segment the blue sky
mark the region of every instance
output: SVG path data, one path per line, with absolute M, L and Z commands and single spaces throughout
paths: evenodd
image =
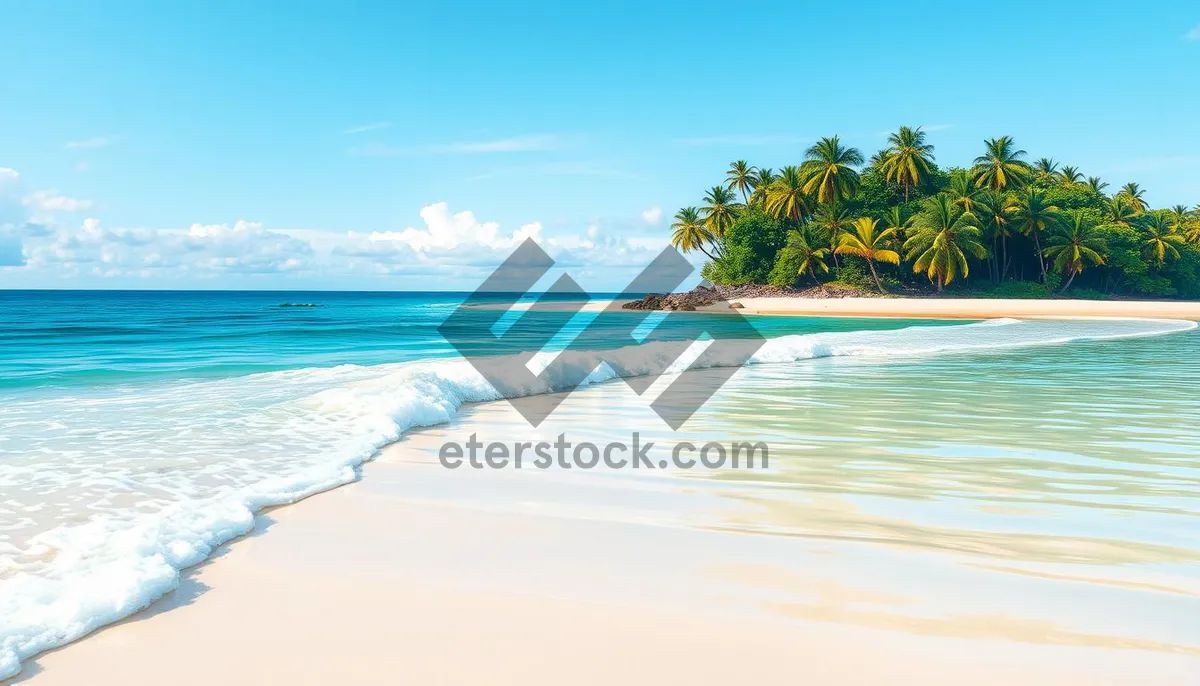
M 900 123 L 927 127 L 941 164 L 967 164 L 990 136 L 1010 134 L 1034 157 L 1050 156 L 1113 182 L 1139 181 L 1153 204 L 1200 203 L 1200 10 L 1185 3 L 1011 2 L 1002 6 L 965 4 L 827 3 L 648 5 L 644 3 L 448 3 L 0 2 L 0 164 L 0 265 L 0 287 L 173 288 L 470 288 L 523 234 L 543 238 L 587 288 L 615 289 L 665 240 L 670 215 L 681 205 L 695 204 L 735 157 L 774 167 L 796 162 L 815 137 L 837 133 L 869 156 Z

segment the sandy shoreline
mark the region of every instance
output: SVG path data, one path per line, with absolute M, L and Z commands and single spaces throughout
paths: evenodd
M 1003 318 L 1030 319 L 1103 318 L 1135 318 L 1174 319 L 1200 321 L 1200 301 L 1069 300 L 1065 299 L 911 298 L 814 298 L 758 297 L 754 298 L 735 298 L 730 301 L 742 305 L 741 311 L 745 314 L 787 316 L 852 317 L 925 319 L 980 319 Z M 580 308 L 581 312 L 598 312 L 629 301 L 609 300 L 592 300 Z M 697 308 L 703 312 L 727 313 L 731 309 L 727 303 Z M 572 306 L 566 301 L 546 305 L 566 309 Z M 511 307 L 516 310 L 528 309 L 531 303 L 520 303 Z M 484 309 L 506 307 L 499 305 L 487 305 Z
M 746 298 L 734 300 L 743 306 L 742 312 L 748 314 L 806 316 L 966 319 L 1013 318 L 1017 319 L 1091 317 L 1179 319 L 1200 321 L 1200 302 L 1176 301 L 1126 301 L 926 298 L 839 298 L 819 299 L 797 298 Z M 711 308 L 717 312 L 728 308 L 724 304 Z
M 930 628 L 900 620 L 860 623 L 861 608 L 905 602 L 815 574 L 740 561 L 696 567 L 674 563 L 660 551 L 679 544 L 677 532 L 646 532 L 635 526 L 551 518 L 406 501 L 371 486 L 408 477 L 403 467 L 371 465 L 364 480 L 260 517 L 256 533 L 227 547 L 216 558 L 186 573 L 180 588 L 128 620 L 26 663 L 24 674 L 12 682 L 40 685 L 96 683 L 96 674 L 109 675 L 98 683 L 197 686 L 219 683 L 360 684 L 728 684 L 732 683 L 870 685 L 884 683 L 1009 685 L 1014 683 L 1066 685 L 1183 683 L 1200 658 L 1163 649 L 1131 650 L 1059 637 L 1038 635 L 1049 628 L 985 615 Z

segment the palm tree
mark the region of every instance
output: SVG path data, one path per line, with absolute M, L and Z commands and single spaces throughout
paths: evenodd
M 699 210 L 695 207 L 686 207 L 679 210 L 674 217 L 675 221 L 670 225 L 673 230 L 671 244 L 678 249 L 685 253 L 698 249 L 711 259 L 715 259 L 714 254 L 709 252 L 706 246 L 715 243 L 715 237 L 702 220 Z
M 776 176 L 771 168 L 756 169 L 751 178 L 751 186 L 752 190 L 749 200 L 750 204 L 759 206 L 765 208 L 771 185 L 776 180 Z
M 1100 177 L 1095 176 L 1087 177 L 1086 184 L 1094 193 L 1103 194 L 1104 189 L 1109 185 L 1108 183 L 1103 181 Z
M 884 230 L 891 230 L 896 238 L 902 242 L 907 236 L 907 232 L 912 225 L 913 221 L 913 217 L 909 216 L 902 205 L 894 205 L 882 214 L 882 220 L 884 224 Z
M 1139 184 L 1134 182 L 1130 182 L 1123 185 L 1117 196 L 1122 196 L 1135 212 L 1139 214 L 1145 212 L 1148 207 L 1144 198 L 1145 190 L 1141 189 Z
M 804 189 L 805 193 L 814 196 L 819 204 L 830 204 L 852 197 L 856 192 L 859 185 L 859 176 L 852 166 L 862 164 L 864 160 L 860 151 L 856 148 L 843 146 L 837 135 L 830 138 L 822 138 L 806 151 L 806 160 L 801 167 L 805 179 Z
M 701 209 L 705 227 L 717 238 L 722 238 L 736 220 L 743 206 L 737 203 L 733 191 L 721 186 L 713 186 L 704 197 L 705 204 Z
M 1177 233 L 1182 234 L 1189 243 L 1195 243 L 1200 241 L 1200 223 L 1194 210 L 1189 210 L 1186 205 L 1174 205 L 1169 212 L 1173 230 Z
M 1083 176 L 1078 170 L 1078 168 L 1071 166 L 1063 166 L 1061 170 L 1058 173 L 1058 177 L 1061 183 L 1069 186 L 1077 184 L 1083 181 Z
M 799 258 L 798 274 L 802 275 L 807 274 L 815 281 L 817 280 L 817 272 L 827 273 L 831 270 L 825 260 L 831 252 L 826 248 L 822 247 L 819 240 L 806 227 L 799 230 L 789 231 L 785 250 L 792 250 Z
M 748 193 L 753 187 L 753 180 L 756 169 L 745 160 L 737 160 L 731 164 L 726 176 L 726 181 L 727 187 L 731 190 L 737 189 L 742 193 L 744 203 L 748 202 Z
M 1123 196 L 1119 195 L 1105 201 L 1105 207 L 1104 211 L 1106 221 L 1124 226 L 1131 226 L 1132 219 L 1136 213 Z
M 820 230 L 829 237 L 829 244 L 833 247 L 839 246 L 843 233 L 853 229 L 854 222 L 849 213 L 841 204 L 819 205 L 810 222 L 813 227 Z M 840 267 L 835 249 L 833 256 L 835 266 Z
M 768 213 L 777 218 L 790 220 L 799 223 L 810 211 L 807 197 L 803 189 L 803 177 L 798 166 L 786 166 L 781 171 L 779 176 L 768 186 L 765 206 Z
M 954 205 L 965 212 L 972 212 L 975 203 L 985 189 L 979 187 L 970 173 L 964 170 L 956 170 L 951 173 L 947 191 Z
M 987 250 L 979 241 L 982 234 L 972 213 L 958 210 L 947 195 L 940 194 L 929 200 L 925 210 L 919 214 L 916 220 L 917 231 L 904 244 L 908 259 L 915 259 L 913 267 L 915 273 L 925 272 L 930 280 L 935 282 L 939 291 L 956 278 L 969 276 L 968 253 L 980 259 L 986 258 Z
M 1058 168 L 1057 162 L 1050 158 L 1038 158 L 1034 165 L 1035 172 L 1038 180 L 1048 182 L 1057 176 Z
M 879 292 L 885 292 L 874 265 L 875 260 L 896 265 L 900 264 L 900 255 L 889 247 L 894 236 L 896 229 L 886 228 L 881 231 L 877 230 L 878 220 L 867 217 L 861 217 L 853 221 L 852 230 L 841 235 L 834 254 L 844 254 L 857 256 L 866 260 Z
M 1013 233 L 1011 225 L 1013 215 L 1016 209 L 1007 194 L 992 191 L 988 191 L 981 196 L 978 203 L 977 215 L 982 221 L 984 226 L 990 234 L 994 252 L 998 242 L 1000 249 L 996 272 L 997 280 L 1003 280 L 1007 274 L 1009 263 L 1007 249 L 1007 240 Z
M 1187 243 L 1186 238 L 1175 231 L 1165 212 L 1154 212 L 1147 217 L 1146 226 L 1149 235 L 1143 245 L 1143 255 L 1159 266 L 1163 265 L 1167 259 L 1180 259 L 1180 253 L 1178 247 Z
M 931 175 L 934 146 L 925 142 L 926 135 L 919 126 L 915 129 L 902 125 L 898 132 L 889 135 L 887 148 L 880 152 L 876 158 L 878 168 L 884 174 L 887 181 L 901 185 L 904 189 L 905 202 L 908 202 L 910 189 L 920 185 Z
M 1010 187 L 1019 187 L 1027 184 L 1033 172 L 1028 164 L 1021 159 L 1026 155 L 1025 150 L 1017 150 L 1011 136 L 1003 136 L 999 138 L 985 140 L 986 150 L 985 154 L 975 159 L 975 180 L 978 185 L 990 187 L 994 190 L 1003 191 Z
M 1015 227 L 1021 232 L 1034 240 L 1038 262 L 1041 269 L 1043 283 L 1045 282 L 1046 268 L 1041 245 L 1041 236 L 1061 225 L 1062 217 L 1059 209 L 1047 201 L 1044 192 L 1033 188 L 1027 188 L 1023 194 L 1018 196 L 1013 217 Z
M 1106 263 L 1102 253 L 1108 249 L 1105 242 L 1096 236 L 1095 228 L 1082 210 L 1077 209 L 1070 213 L 1068 222 L 1060 231 L 1049 236 L 1044 254 L 1046 258 L 1052 259 L 1055 270 L 1065 272 L 1069 277 L 1060 292 L 1067 291 L 1076 277 L 1080 273 L 1089 265 L 1098 266 Z

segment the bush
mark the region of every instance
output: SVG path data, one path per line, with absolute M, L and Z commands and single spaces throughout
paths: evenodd
M 1035 282 L 1021 281 L 1008 281 L 1003 283 L 988 285 L 980 288 L 972 293 L 973 297 L 990 298 L 1023 299 L 1047 299 L 1051 294 L 1044 285 Z
M 786 239 L 786 229 L 783 222 L 757 210 L 749 210 L 730 227 L 723 240 L 723 252 L 721 258 L 710 263 L 703 275 L 715 283 L 725 285 L 766 284 L 776 262 L 776 253 L 784 246 Z
M 701 272 L 703 277 L 717 284 L 731 286 L 743 285 L 754 283 L 754 275 L 756 271 L 756 262 L 753 252 L 745 246 L 726 245 L 721 257 L 705 265 Z
M 840 267 L 833 268 L 834 283 L 853 288 L 874 288 L 874 281 L 864 260 L 851 256 L 840 256 Z
M 777 253 L 776 262 L 768 278 L 768 285 L 785 288 L 794 286 L 800 278 L 799 269 L 802 259 L 801 254 L 793 248 L 785 247 Z

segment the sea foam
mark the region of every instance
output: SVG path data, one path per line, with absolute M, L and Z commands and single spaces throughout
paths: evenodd
M 133 613 L 178 586 L 181 570 L 207 559 L 215 547 L 253 529 L 255 513 L 268 506 L 290 503 L 356 479 L 356 467 L 411 428 L 449 422 L 462 404 L 501 399 L 496 390 L 462 359 L 397 364 L 295 369 L 227 379 L 165 383 L 43 394 L 0 410 L 0 432 L 8 451 L 0 462 L 0 485 L 5 497 L 0 512 L 0 679 L 19 673 L 21 660 L 76 639 Z M 750 363 L 789 363 L 823 357 L 853 357 L 885 363 L 892 358 L 1159 335 L 1196 328 L 1192 322 L 1145 320 L 1068 321 L 1044 322 L 996 320 L 964 325 L 784 336 L 767 341 Z M 699 342 L 680 360 L 669 360 L 665 349 L 653 343 L 604 353 L 619 357 L 626 372 L 653 373 L 670 363 L 669 374 L 683 370 L 706 345 Z M 585 383 L 604 382 L 615 375 L 597 354 L 573 353 L 569 363 L 593 370 Z M 520 387 L 523 395 L 563 390 L 555 378 Z M 554 354 L 542 352 L 531 366 L 543 367 Z

